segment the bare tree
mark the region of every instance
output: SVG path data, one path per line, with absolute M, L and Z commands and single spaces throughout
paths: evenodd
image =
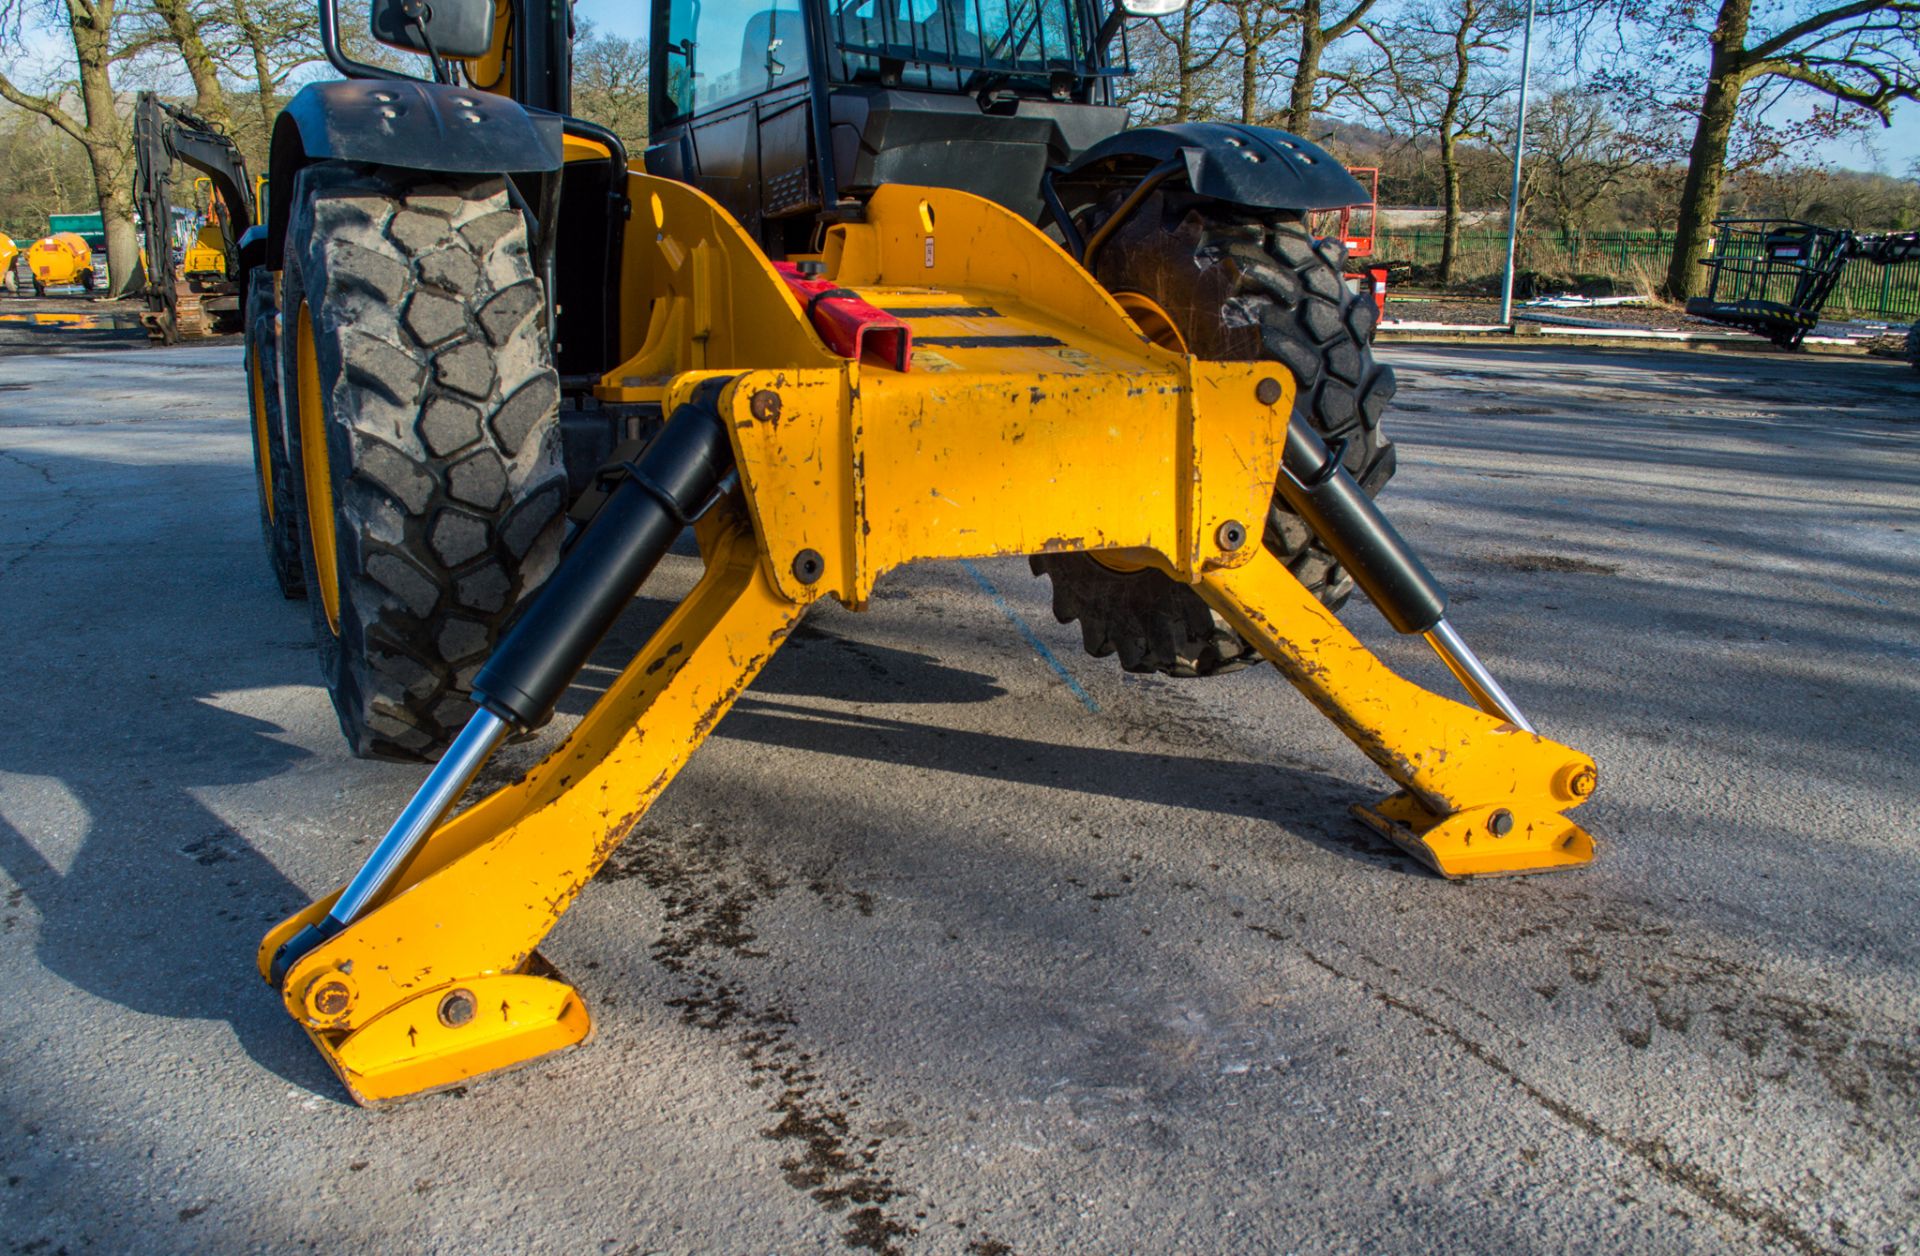
M 1333 44 L 1358 31 L 1377 0 L 1349 0 L 1343 13 L 1337 0 L 1330 7 L 1322 0 L 1297 0 L 1287 12 L 1298 38 L 1287 106 L 1282 116 L 1282 126 L 1296 134 L 1307 135 L 1316 109 L 1316 91 L 1323 89 L 1322 65 L 1326 52 Z
M 1676 224 L 1677 240 L 1664 286 L 1664 294 L 1679 299 L 1699 291 L 1702 259 L 1721 200 L 1746 103 L 1766 89 L 1821 101 L 1832 110 L 1818 110 L 1801 127 L 1836 129 L 1871 117 L 1891 126 L 1892 107 L 1901 100 L 1920 100 L 1920 0 L 1788 0 L 1755 14 L 1753 0 L 1721 0 L 1703 5 L 1696 0 L 1617 0 L 1618 10 L 1630 27 L 1658 31 L 1664 49 L 1644 77 L 1652 97 L 1667 107 L 1689 105 L 1694 122 Z M 1690 93 L 1676 84 L 1700 84 Z
M 42 116 L 0 105 L 6 126 L 0 132 L 0 224 L 17 225 L 46 222 L 48 215 L 90 209 L 92 189 L 86 170 L 84 150 L 67 134 L 46 124 Z
M 1464 203 L 1462 193 L 1463 141 L 1486 140 L 1502 118 L 1511 86 L 1504 73 L 1488 64 L 1500 60 L 1509 38 L 1524 22 L 1524 13 L 1510 0 L 1416 0 L 1380 29 L 1366 32 L 1385 60 L 1384 86 L 1371 92 L 1370 105 L 1385 122 L 1404 124 L 1421 136 L 1431 135 L 1437 149 L 1443 212 L 1443 239 L 1438 278 L 1442 284 L 1454 281 Z
M 642 40 L 602 34 L 583 22 L 576 38 L 574 50 L 573 107 L 577 115 L 599 123 L 617 134 L 634 154 L 644 148 L 648 132 L 648 49 Z
M 130 295 L 137 291 L 138 249 L 133 221 L 126 126 L 116 106 L 111 67 L 128 52 L 116 46 L 117 0 L 56 0 L 58 14 L 65 19 L 75 51 L 77 79 L 43 94 L 21 89 L 6 73 L 0 73 L 0 98 L 41 116 L 79 143 L 86 154 L 103 222 L 111 283 L 115 295 Z M 32 0 L 0 0 L 0 41 L 18 46 L 22 24 L 41 15 Z M 76 118 L 61 101 L 69 88 L 78 95 L 81 116 Z
M 218 67 L 205 30 L 219 15 L 217 10 L 210 13 L 204 0 L 199 5 L 192 0 L 134 0 L 126 12 L 136 29 L 129 34 L 140 43 L 169 45 L 184 65 L 194 88 L 196 113 L 229 129 L 232 121 Z
M 1248 124 L 1257 123 L 1264 111 L 1261 103 L 1267 44 L 1288 27 L 1293 19 L 1288 9 L 1274 0 L 1219 0 L 1221 7 L 1231 14 L 1232 36 L 1237 43 L 1240 64 L 1239 87 L 1239 121 Z
M 221 42 L 220 58 L 232 74 L 237 62 L 239 75 L 250 82 L 264 135 L 270 135 L 280 104 L 280 93 L 290 75 L 303 66 L 322 59 L 310 0 L 226 0 L 225 37 Z
M 1587 226 L 1595 205 L 1647 163 L 1642 151 L 1622 131 L 1603 97 L 1587 89 L 1563 88 L 1549 92 L 1529 114 L 1526 180 L 1522 203 L 1537 202 L 1564 239 Z
M 1138 70 L 1134 81 L 1126 86 L 1124 103 L 1144 117 L 1162 121 L 1179 122 L 1220 116 L 1217 100 L 1224 94 L 1213 91 L 1220 72 L 1234 52 L 1231 23 L 1222 20 L 1222 11 L 1213 0 L 1194 0 L 1181 13 L 1136 24 L 1129 32 Z

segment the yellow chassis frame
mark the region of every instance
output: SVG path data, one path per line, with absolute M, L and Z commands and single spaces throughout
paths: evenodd
M 826 596 L 862 610 L 878 575 L 905 562 L 1068 550 L 1157 568 L 1194 587 L 1400 787 L 1362 818 L 1436 870 L 1451 877 L 1544 871 L 1588 862 L 1593 841 L 1562 814 L 1593 792 L 1595 767 L 1587 756 L 1405 681 L 1379 662 L 1257 541 L 1276 479 L 1295 386 L 1275 363 L 1205 362 L 1156 345 L 1074 261 L 1021 218 L 962 192 L 890 186 L 872 198 L 865 222 L 832 227 L 824 256 L 828 278 L 909 319 L 918 345 L 911 373 L 865 367 L 830 355 L 765 257 L 716 204 L 685 186 L 635 173 L 629 183 L 636 211 L 626 250 L 627 325 L 646 329 L 597 390 L 607 400 L 658 400 L 670 414 L 701 381 L 721 376 L 741 485 L 696 528 L 706 574 L 556 751 L 527 775 L 438 826 L 382 901 L 290 967 L 282 999 L 359 1102 L 378 1103 L 449 1085 L 583 1042 L 592 1026 L 579 993 L 544 966 L 535 948 L 779 646 L 811 603 Z M 282 942 L 326 913 L 337 891 L 275 927 L 259 949 L 262 975 Z

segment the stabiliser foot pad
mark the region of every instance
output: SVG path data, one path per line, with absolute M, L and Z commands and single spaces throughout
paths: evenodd
M 1353 816 L 1446 878 L 1522 875 L 1571 869 L 1591 863 L 1595 852 L 1594 839 L 1582 828 L 1553 810 L 1507 802 L 1470 808 L 1444 816 L 1436 816 L 1404 790 L 1371 807 L 1353 806 Z
M 307 1032 L 356 1102 L 369 1107 L 458 1085 L 478 1075 L 512 1068 L 585 1042 L 592 1033 L 592 1020 L 578 992 L 556 975 L 494 974 L 452 983 L 419 993 L 393 1006 L 360 1028 L 345 1032 L 310 1028 Z

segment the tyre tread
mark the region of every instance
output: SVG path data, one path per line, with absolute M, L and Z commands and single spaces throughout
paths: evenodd
M 1297 414 L 1306 416 L 1325 438 L 1345 441 L 1344 465 L 1370 494 L 1378 492 L 1395 471 L 1396 454 L 1380 423 L 1396 387 L 1391 368 L 1373 361 L 1370 344 L 1375 318 L 1371 294 L 1354 294 L 1344 282 L 1345 248 L 1337 241 L 1315 239 L 1297 214 L 1256 215 L 1220 206 L 1186 192 L 1160 192 L 1117 231 L 1100 258 L 1098 278 L 1112 291 L 1140 291 L 1157 300 L 1186 334 L 1190 350 L 1206 360 L 1276 360 L 1295 377 Z M 1225 673 L 1259 660 L 1257 652 L 1187 587 L 1158 572 L 1114 573 L 1086 554 L 1035 555 L 1032 570 L 1051 577 L 1054 616 L 1062 623 L 1079 621 L 1086 650 L 1098 658 L 1116 654 L 1127 671 L 1186 677 Z M 1351 595 L 1353 581 L 1308 527 L 1276 495 L 1264 529 L 1264 543 L 1321 602 L 1337 611 Z M 1120 199 L 1118 192 L 1082 227 L 1088 229 Z
M 317 361 L 331 411 L 329 455 L 333 464 L 341 583 L 340 634 L 335 638 L 314 598 L 322 668 L 350 746 L 363 757 L 415 760 L 437 757 L 471 713 L 470 678 L 504 633 L 514 611 L 551 574 L 564 525 L 564 470 L 558 445 L 558 385 L 542 318 L 522 318 L 504 330 L 486 325 L 487 303 L 535 279 L 523 225 L 498 177 L 423 176 L 343 163 L 319 163 L 298 176 L 284 285 L 312 303 Z M 513 411 L 513 445 L 501 439 L 497 419 L 528 390 L 534 401 Z M 293 373 L 291 348 L 283 351 L 287 378 Z

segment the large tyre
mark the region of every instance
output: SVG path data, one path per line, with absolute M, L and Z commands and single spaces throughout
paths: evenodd
M 271 273 L 258 268 L 251 272 L 246 296 L 244 358 L 248 381 L 256 489 L 263 537 L 272 573 L 282 595 L 290 599 L 304 598 L 306 589 L 301 550 L 303 532 L 295 508 L 282 396 L 278 320 Z
M 1330 441 L 1345 441 L 1344 464 L 1371 495 L 1393 474 L 1396 454 L 1379 421 L 1396 388 L 1391 369 L 1374 362 L 1370 346 L 1377 313 L 1370 296 L 1351 293 L 1343 279 L 1344 250 L 1338 241 L 1314 239 L 1297 213 L 1257 214 L 1220 205 L 1186 191 L 1156 193 L 1109 239 L 1096 261 L 1096 276 L 1152 333 L 1161 313 L 1189 351 L 1206 360 L 1275 360 L 1292 372 L 1298 388 L 1295 410 Z M 1062 622 L 1079 621 L 1086 650 L 1098 658 L 1117 653 L 1126 671 L 1189 677 L 1222 673 L 1257 661 L 1258 653 L 1188 587 L 1156 571 L 1115 572 L 1084 553 L 1034 556 L 1033 571 L 1051 576 L 1054 614 Z M 1265 524 L 1264 542 L 1323 603 L 1337 610 L 1351 594 L 1352 579 L 1301 520 L 1277 496 Z M 1088 217 L 1082 228 L 1090 230 L 1118 203 L 1117 194 Z
M 413 760 L 437 756 L 471 714 L 470 683 L 519 606 L 551 573 L 563 533 L 566 484 L 558 440 L 558 382 L 523 220 L 499 176 L 428 176 L 329 161 L 303 169 L 294 188 L 282 286 L 282 360 L 290 411 L 290 462 L 308 535 L 303 566 L 323 673 L 349 745 L 361 756 Z

